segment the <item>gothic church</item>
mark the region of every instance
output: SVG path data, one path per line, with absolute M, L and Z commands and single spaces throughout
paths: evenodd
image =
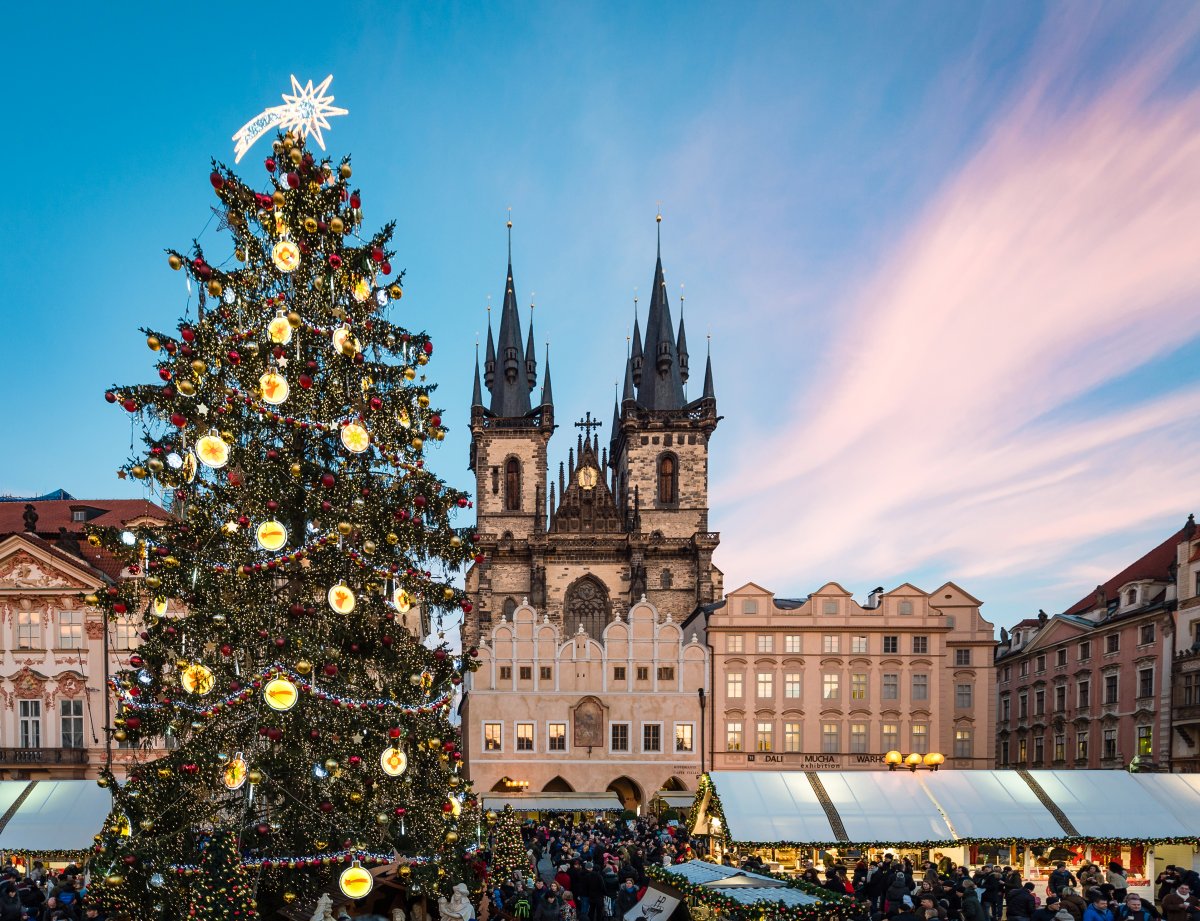
M 711 560 L 720 538 L 708 525 L 708 442 L 719 422 L 709 356 L 700 397 L 686 400 L 689 360 L 682 314 L 677 331 L 673 325 L 659 247 L 644 341 L 636 318 L 621 400 L 614 405 L 612 427 L 603 447 L 590 413 L 574 425 L 579 430 L 553 480 L 550 475 L 550 445 L 556 427 L 548 355 L 536 404 L 531 396 L 539 388 L 532 321 L 524 344 L 515 293 L 510 242 L 509 262 L 498 336 L 489 325 L 482 379 L 476 365 L 471 414 L 470 468 L 475 473 L 478 545 L 484 560 L 470 568 L 465 581 L 474 607 L 463 623 L 463 647 L 470 648 L 526 600 L 538 613 L 561 627 L 565 638 L 582 632 L 598 640 L 606 626 L 644 596 L 663 614 L 679 624 L 698 607 L 722 598 L 722 575 Z

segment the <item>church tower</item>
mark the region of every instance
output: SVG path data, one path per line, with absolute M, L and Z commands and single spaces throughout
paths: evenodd
M 529 543 L 546 532 L 547 445 L 554 428 L 553 400 L 548 357 L 539 397 L 535 403 L 532 397 L 538 380 L 532 314 L 524 347 L 513 279 L 511 236 L 512 224 L 509 220 L 509 257 L 498 337 L 494 338 L 489 317 L 483 379 L 481 383 L 477 356 L 471 410 L 471 442 L 469 467 L 476 476 L 477 531 L 480 544 L 490 562 L 471 568 L 467 589 L 475 592 L 476 609 L 464 627 L 464 641 L 476 643 L 478 623 L 489 625 L 494 616 L 512 611 L 492 611 L 490 601 L 498 593 L 515 602 L 531 593 Z

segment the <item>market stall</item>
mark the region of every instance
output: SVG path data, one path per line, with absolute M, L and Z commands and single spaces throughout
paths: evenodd
M 603 813 L 619 813 L 625 808 L 616 792 L 584 793 L 519 792 L 515 793 L 487 793 L 482 795 L 482 811 L 500 812 L 508 805 L 523 818 L 543 818 L 553 815 L 569 814 L 578 819 L 587 819 Z
M 111 808 L 111 794 L 90 780 L 65 780 L 61 781 L 0 781 L 0 853 L 22 866 L 35 859 L 51 865 L 62 865 L 81 858 L 94 842 L 94 836 L 101 828 Z
M 833 921 L 849 921 L 863 916 L 863 907 L 850 898 L 838 895 L 795 879 L 746 871 L 700 860 L 693 860 L 665 868 L 649 867 L 648 871 L 654 881 L 663 884 L 686 900 L 692 919 L 699 921 L 811 921 L 826 919 Z

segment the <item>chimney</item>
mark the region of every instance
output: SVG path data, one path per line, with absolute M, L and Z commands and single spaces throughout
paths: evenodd
M 868 609 L 875 609 L 879 608 L 884 590 L 883 586 L 878 586 L 871 591 L 868 596 L 867 601 L 864 607 Z

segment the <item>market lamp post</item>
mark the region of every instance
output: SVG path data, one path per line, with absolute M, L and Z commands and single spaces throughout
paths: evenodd
M 936 772 L 945 760 L 944 755 L 938 752 L 931 752 L 923 755 L 919 753 L 911 753 L 906 756 L 896 750 L 885 753 L 884 760 L 888 767 L 889 771 L 893 771 L 900 767 L 905 767 L 914 773 L 921 766 Z

